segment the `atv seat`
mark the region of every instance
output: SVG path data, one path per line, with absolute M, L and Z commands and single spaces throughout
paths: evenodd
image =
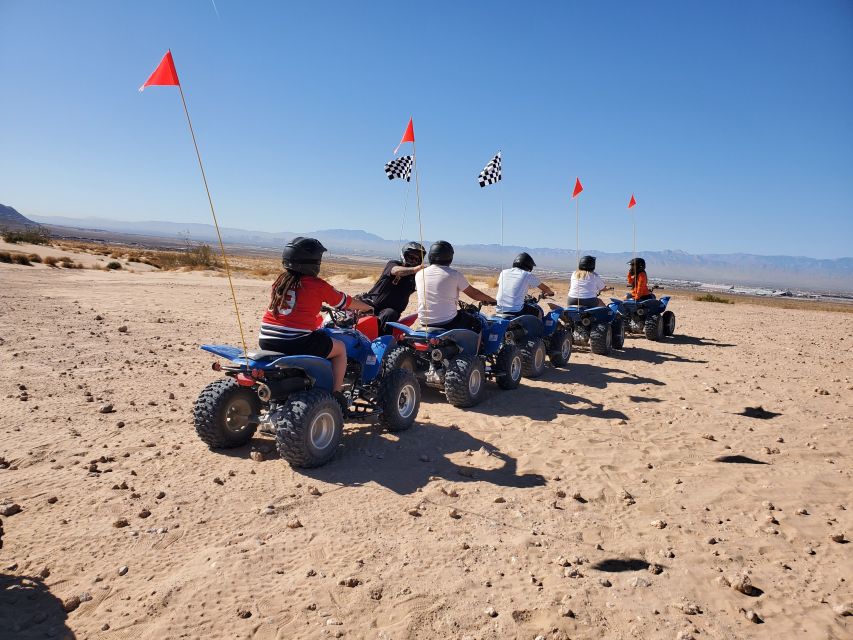
M 282 353 L 268 350 L 260 350 L 258 351 L 248 352 L 247 355 L 250 360 L 261 361 L 267 359 L 275 359 L 283 357 L 287 354 Z

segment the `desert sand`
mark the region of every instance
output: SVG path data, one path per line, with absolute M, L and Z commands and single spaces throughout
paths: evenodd
M 271 439 L 260 435 L 242 449 L 211 452 L 196 438 L 190 416 L 198 390 L 217 377 L 200 343 L 239 343 L 225 279 L 205 272 L 175 273 L 51 269 L 0 264 L 0 512 L 5 533 L 0 558 L 0 638 L 324 638 L 417 639 L 578 638 L 852 638 L 853 557 L 853 441 L 853 314 L 711 304 L 676 296 L 670 304 L 678 316 L 677 336 L 657 344 L 629 336 L 625 350 L 607 358 L 576 349 L 568 366 L 506 393 L 491 384 L 485 402 L 470 410 L 455 409 L 426 387 L 418 425 L 394 437 L 368 425 L 348 425 L 341 449 L 329 465 L 310 471 L 294 470 L 275 456 Z M 269 283 L 243 277 L 235 282 L 252 345 Z M 758 405 L 774 415 L 761 419 L 741 414 Z M 367 286 L 339 280 L 334 282 L 354 294 Z

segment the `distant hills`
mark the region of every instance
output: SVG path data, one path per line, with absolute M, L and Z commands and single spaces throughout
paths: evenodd
M 648 264 L 650 277 L 718 283 L 765 286 L 780 288 L 806 288 L 813 291 L 853 292 L 853 258 L 842 258 L 829 260 L 789 256 L 765 256 L 749 254 L 692 254 L 682 251 L 641 251 Z M 385 258 L 398 255 L 400 243 L 360 230 L 334 229 L 305 232 L 266 232 L 222 227 L 223 239 L 228 244 L 263 250 L 278 249 L 294 235 L 308 235 L 318 238 L 332 253 L 373 258 Z M 194 241 L 216 242 L 214 226 L 206 224 L 154 221 L 130 222 L 96 218 L 81 218 L 32 216 L 37 222 L 53 226 L 56 233 L 75 231 L 74 235 L 85 236 L 85 231 L 99 231 L 176 241 L 187 236 Z M 560 272 L 572 271 L 575 263 L 575 251 L 567 249 L 488 245 L 455 245 L 457 264 L 493 267 L 506 266 L 515 254 L 523 250 L 531 252 L 540 268 Z M 626 273 L 630 252 L 610 253 L 584 248 L 582 252 L 597 255 L 597 270 L 604 275 L 620 275 Z M 25 220 L 23 216 L 8 206 L 0 210 L 10 210 Z
M 0 204 L 0 229 L 4 228 L 9 229 L 20 229 L 39 226 L 37 223 L 27 218 L 12 207 Z

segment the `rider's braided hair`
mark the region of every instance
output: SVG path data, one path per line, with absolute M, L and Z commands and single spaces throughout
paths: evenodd
M 277 319 L 279 314 L 279 310 L 285 301 L 287 296 L 288 292 L 299 287 L 301 279 L 301 274 L 290 270 L 284 270 L 278 277 L 272 285 L 269 309 Z

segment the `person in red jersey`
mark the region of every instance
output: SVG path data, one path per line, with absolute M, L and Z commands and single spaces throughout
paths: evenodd
M 332 365 L 335 392 L 341 391 L 346 370 L 346 354 L 345 345 L 321 330 L 322 320 L 320 313 L 323 304 L 338 309 L 351 309 L 355 311 L 371 311 L 371 307 L 339 291 L 318 276 L 323 253 L 327 250 L 317 239 L 296 237 L 285 246 L 282 255 L 283 272 L 272 285 L 270 302 L 262 320 L 259 337 L 259 346 L 263 349 L 290 355 L 311 355 L 329 359 Z

